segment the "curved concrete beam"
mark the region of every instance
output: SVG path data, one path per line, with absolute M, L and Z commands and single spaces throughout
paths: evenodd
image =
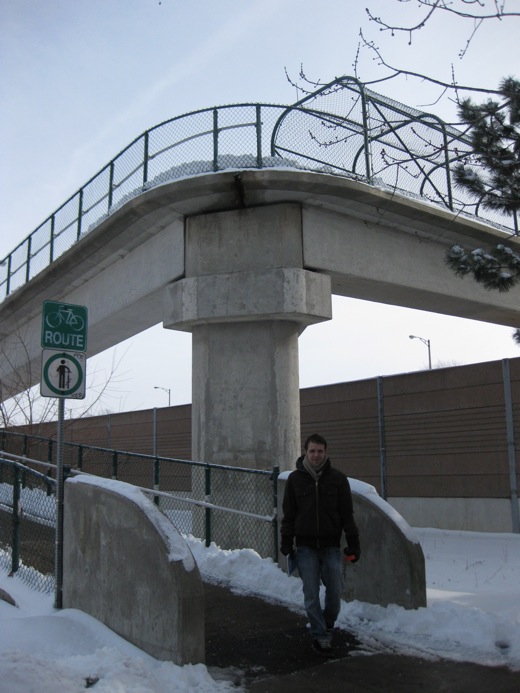
M 126 483 L 93 477 L 82 476 L 68 479 L 65 485 L 64 511 L 63 604 L 64 608 L 77 608 L 96 618 L 127 640 L 157 659 L 171 661 L 179 665 L 205 661 L 205 622 L 203 585 L 197 565 L 186 542 L 173 525 L 140 490 Z
M 31 385 L 39 382 L 41 349 L 40 342 L 42 304 L 47 299 L 89 306 L 88 356 L 92 356 L 162 321 L 164 288 L 185 276 L 185 223 L 188 218 L 228 210 L 251 209 L 288 201 L 302 207 L 303 258 L 300 267 L 331 276 L 333 293 L 481 320 L 516 327 L 520 322 L 520 288 L 506 294 L 490 293 L 472 281 L 457 278 L 443 263 L 445 249 L 456 242 L 470 246 L 503 242 L 520 251 L 520 240 L 475 218 L 467 218 L 415 198 L 407 197 L 342 177 L 292 169 L 264 169 L 214 173 L 173 181 L 143 192 L 112 213 L 50 265 L 0 303 L 0 351 L 8 353 L 13 361 L 2 365 L 0 376 L 5 382 L 16 381 L 8 370 L 24 367 L 29 358 Z M 8 339 L 18 332 L 24 338 L 24 354 L 13 352 Z

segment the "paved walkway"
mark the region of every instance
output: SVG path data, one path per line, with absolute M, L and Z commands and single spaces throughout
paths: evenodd
M 306 625 L 306 617 L 301 613 L 292 611 L 282 605 L 265 601 L 256 597 L 236 594 L 221 586 L 206 583 L 206 663 L 214 678 L 231 679 L 252 693 L 377 693 L 517 693 L 520 689 L 520 672 L 451 661 L 433 661 L 385 653 L 370 653 L 362 649 L 354 636 L 343 631 L 336 631 L 334 638 L 338 659 L 325 660 L 312 651 Z

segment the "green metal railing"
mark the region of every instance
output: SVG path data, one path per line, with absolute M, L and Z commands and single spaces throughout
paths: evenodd
M 291 106 L 267 104 L 241 104 L 207 108 L 176 117 L 152 127 L 130 143 L 0 262 L 0 301 L 29 281 L 127 201 L 158 185 L 181 178 L 230 169 L 258 169 L 283 166 L 353 178 L 381 188 L 424 199 L 459 213 L 474 215 L 518 234 L 519 227 L 517 214 L 509 217 L 497 211 L 484 210 L 478 201 L 453 185 L 452 168 L 458 162 L 471 162 L 471 147 L 467 137 L 435 116 L 408 107 L 368 90 L 353 77 L 341 77 Z
M 255 548 L 262 556 L 277 559 L 278 550 L 277 488 L 279 471 L 277 467 L 270 471 L 235 467 L 148 455 L 65 442 L 63 456 L 67 474 L 84 473 L 127 482 L 139 487 L 155 502 L 181 533 L 195 536 L 205 541 L 207 547 L 214 540 L 224 549 Z M 30 568 L 42 571 L 42 564 L 47 568 L 45 585 L 55 580 L 52 575 L 55 517 L 56 440 L 3 430 L 0 434 L 0 566 L 10 564 L 9 569 L 30 582 L 39 579 Z M 19 533 L 19 488 L 26 488 L 29 477 L 31 488 L 39 487 L 24 500 L 25 509 L 47 503 L 45 512 L 24 514 L 24 530 L 29 538 L 21 572 Z M 47 544 L 38 545 L 40 533 Z M 230 526 L 230 513 L 234 519 Z
M 41 591 L 52 592 L 54 588 L 55 537 L 56 517 L 55 492 L 56 482 L 47 475 L 18 462 L 0 457 L 0 567 L 8 570 L 10 575 L 17 574 L 24 582 Z

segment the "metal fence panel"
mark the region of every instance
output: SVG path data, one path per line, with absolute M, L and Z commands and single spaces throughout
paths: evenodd
M 14 574 L 31 587 L 44 592 L 52 592 L 54 588 L 54 556 L 56 515 L 55 494 L 55 481 L 40 473 L 16 463 L 0 459 L 0 565 Z
M 70 466 L 72 473 L 85 473 L 126 482 L 140 487 L 181 532 L 205 540 L 207 546 L 214 542 L 224 549 L 254 548 L 264 557 L 276 558 L 278 548 L 276 506 L 277 470 L 270 471 L 238 468 L 151 456 L 68 443 L 64 444 L 64 466 Z M 6 454 L 23 456 L 24 465 L 0 457 L 0 565 L 12 570 L 34 588 L 49 592 L 54 588 L 54 561 L 56 510 L 55 493 L 56 445 L 54 440 L 2 430 L 0 447 Z M 15 498 L 20 491 L 20 504 Z

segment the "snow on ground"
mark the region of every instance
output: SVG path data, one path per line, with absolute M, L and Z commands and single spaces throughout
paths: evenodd
M 410 612 L 398 606 L 381 607 L 359 602 L 344 603 L 337 625 L 353 631 L 369 651 L 388 650 L 425 657 L 439 657 L 494 666 L 505 665 L 520 671 L 520 534 L 489 534 L 418 528 L 417 532 L 426 558 L 428 607 Z M 9 578 L 5 571 L 0 573 L 0 588 L 11 594 L 18 607 L 0 600 L 0 688 L 6 693 L 53 693 L 57 690 L 78 693 L 97 679 L 96 693 L 172 693 L 190 691 L 213 693 L 238 690 L 228 682 L 214 680 L 204 665 L 177 666 L 168 662 L 159 662 L 119 637 L 95 619 L 80 611 L 69 609 L 57 611 L 53 608 L 53 597 L 32 591 L 16 578 Z M 226 582 L 239 592 L 252 593 L 285 603 L 293 608 L 302 608 L 301 584 L 298 578 L 290 578 L 270 559 L 262 559 L 251 549 L 224 551 L 213 545 L 207 549 L 201 541 L 188 536 L 188 542 L 202 573 Z

